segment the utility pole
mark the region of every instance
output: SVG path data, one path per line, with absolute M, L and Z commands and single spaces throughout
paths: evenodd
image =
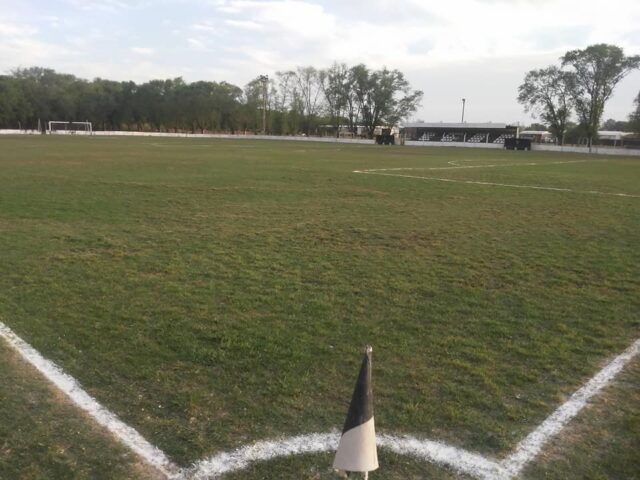
M 266 133 L 266 121 L 267 99 L 267 93 L 268 83 L 269 79 L 267 75 L 261 75 L 259 78 L 262 84 L 263 107 L 262 118 L 262 134 L 265 135 Z
M 466 99 L 464 98 L 462 98 L 462 114 L 461 123 L 464 123 L 464 117 L 465 107 Z

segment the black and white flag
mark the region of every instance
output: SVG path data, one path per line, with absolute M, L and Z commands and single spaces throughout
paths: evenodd
M 372 349 L 369 345 L 366 350 L 345 423 L 333 465 L 334 469 L 350 472 L 368 472 L 378 469 L 378 463 L 373 412 L 373 406 L 371 357 Z

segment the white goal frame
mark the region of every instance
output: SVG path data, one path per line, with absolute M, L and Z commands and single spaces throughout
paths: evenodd
M 47 134 L 72 134 L 91 135 L 93 132 L 92 127 L 92 123 L 88 121 L 81 122 L 75 121 L 50 121 L 49 120 Z

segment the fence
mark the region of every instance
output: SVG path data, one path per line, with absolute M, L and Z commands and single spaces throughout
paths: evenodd
M 91 136 L 111 136 L 154 137 L 177 138 L 209 138 L 243 140 L 258 140 L 291 141 L 334 143 L 374 145 L 374 141 L 365 139 L 351 139 L 328 137 L 284 136 L 264 135 L 200 134 L 157 132 L 110 131 L 93 131 Z M 503 149 L 503 144 L 487 143 L 443 142 L 406 141 L 405 145 L 413 147 L 451 147 L 493 149 Z M 532 150 L 537 151 L 560 152 L 589 154 L 588 148 L 583 146 L 563 146 L 539 144 L 532 144 Z M 591 153 L 601 155 L 632 156 L 640 156 L 640 150 L 602 146 L 594 146 Z M 12 129 L 0 130 L 0 135 L 16 135 L 20 134 L 35 135 L 40 133 L 36 130 L 22 130 Z

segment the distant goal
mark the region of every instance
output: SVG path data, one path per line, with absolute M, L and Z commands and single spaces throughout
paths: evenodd
M 83 122 L 63 121 L 48 121 L 48 134 L 69 134 L 92 135 L 92 123 L 87 121 Z

